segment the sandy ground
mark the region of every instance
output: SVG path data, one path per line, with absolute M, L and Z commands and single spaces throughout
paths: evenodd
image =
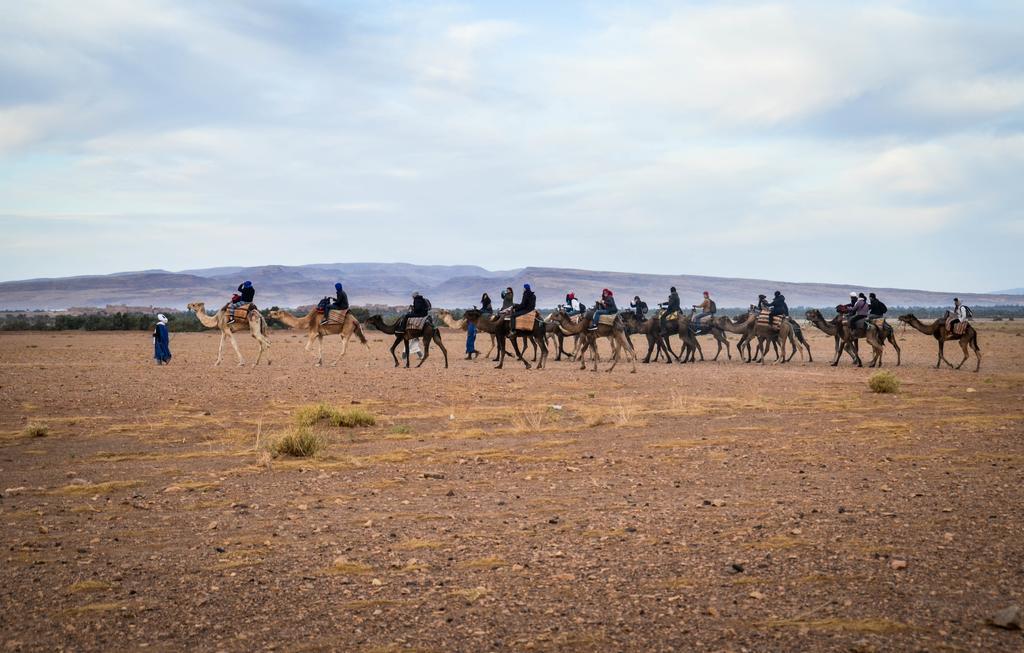
M 729 650 L 968 650 L 1021 651 L 1024 636 L 985 624 L 993 611 L 1024 600 L 1024 413 L 1024 324 L 981 324 L 982 373 L 934 369 L 935 343 L 916 331 L 899 332 L 904 351 L 900 393 L 880 396 L 867 390 L 870 371 L 826 364 L 832 341 L 811 329 L 816 362 L 758 366 L 725 361 L 692 365 L 641 365 L 638 374 L 582 372 L 564 361 L 540 372 L 462 360 L 463 335 L 445 331 L 452 367 L 443 370 L 437 351 L 419 370 L 393 369 L 382 334 L 371 332 L 371 354 L 356 346 L 339 366 L 314 370 L 297 333 L 274 332 L 271 367 L 212 367 L 218 337 L 214 333 L 174 335 L 172 366 L 155 367 L 147 333 L 0 334 L 0 519 L 4 525 L 0 620 L 4 650 L 431 650 Z M 369 410 L 378 423 L 360 428 L 318 427 L 330 444 L 318 459 L 270 458 L 265 448 L 290 428 L 296 408 L 314 402 Z M 30 437 L 23 430 L 41 422 L 50 427 L 46 436 Z M 239 344 L 252 361 L 256 344 L 246 335 Z

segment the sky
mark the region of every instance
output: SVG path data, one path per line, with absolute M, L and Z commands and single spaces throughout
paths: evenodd
M 403 261 L 422 264 L 476 264 L 492 269 L 546 266 L 982 292 L 1024 286 L 1024 3 L 935 1 L 671 2 L 536 1 L 443 3 L 326 1 L 168 2 L 153 0 L 37 0 L 5 3 L 0 38 L 0 280 L 140 270 L 349 261 Z

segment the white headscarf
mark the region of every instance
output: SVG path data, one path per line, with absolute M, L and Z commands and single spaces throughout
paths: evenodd
M 157 317 L 158 323 L 166 325 L 168 322 L 168 318 L 164 315 L 162 314 L 158 314 Z

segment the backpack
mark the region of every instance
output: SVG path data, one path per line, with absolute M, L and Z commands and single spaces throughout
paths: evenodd
M 881 300 L 877 300 L 877 306 L 878 314 L 883 315 L 888 311 L 887 307 Z
M 967 319 L 972 319 L 973 317 L 973 312 L 968 306 L 964 305 L 962 305 L 965 310 Z
M 717 306 L 714 300 L 710 300 L 710 303 L 709 312 L 713 314 L 717 312 Z
M 432 310 L 432 305 L 428 298 L 423 297 L 425 304 L 426 302 L 427 309 L 428 311 Z

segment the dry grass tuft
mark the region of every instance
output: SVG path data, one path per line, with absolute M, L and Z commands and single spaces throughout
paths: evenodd
M 324 421 L 335 427 L 346 427 L 351 428 L 359 426 L 371 426 L 376 424 L 376 418 L 369 412 L 362 408 L 351 408 L 344 410 L 339 410 L 325 404 L 321 403 L 313 405 L 302 406 L 296 410 L 293 417 L 298 427 L 310 427 Z
M 121 610 L 128 607 L 120 603 L 93 603 L 68 609 L 67 612 L 71 614 L 81 614 L 95 612 L 105 612 Z
M 899 380 L 891 372 L 885 371 L 874 373 L 869 379 L 868 384 L 871 390 L 876 393 L 895 393 L 898 391 L 900 384 Z
M 474 603 L 491 592 L 487 587 L 479 586 L 475 588 L 465 589 L 457 589 L 452 591 L 453 595 L 464 598 L 468 604 Z
M 442 544 L 440 541 L 416 538 L 410 538 L 395 544 L 393 548 L 400 550 L 415 550 L 433 548 L 439 548 Z
M 48 425 L 44 423 L 31 423 L 26 426 L 22 432 L 23 436 L 32 438 L 49 436 L 50 432 L 50 429 Z
M 326 447 L 326 440 L 320 435 L 312 432 L 305 428 L 300 427 L 273 441 L 270 447 L 272 453 L 276 456 L 305 457 L 314 457 L 320 454 Z
M 91 495 L 108 493 L 119 490 L 135 487 L 142 484 L 139 480 L 129 480 L 127 481 L 112 481 L 103 483 L 89 484 L 74 484 L 55 489 L 49 494 L 72 495 Z
M 328 573 L 338 575 L 362 575 L 371 573 L 374 569 L 367 565 L 347 560 L 346 558 L 340 557 L 335 560 L 331 566 L 327 568 Z
M 543 409 L 524 409 L 514 416 L 512 421 L 513 425 L 512 433 L 527 433 L 540 431 L 543 425 L 547 411 Z
M 507 561 L 497 556 L 490 556 L 492 557 L 487 557 L 469 560 L 459 563 L 458 567 L 465 569 L 496 569 L 508 565 Z
M 67 593 L 77 593 L 103 591 L 107 590 L 111 588 L 110 584 L 102 581 L 92 580 L 88 580 L 84 581 L 78 582 L 67 587 Z
M 851 619 L 826 618 L 813 620 L 799 619 L 780 619 L 757 622 L 757 625 L 773 628 L 806 628 L 811 630 L 882 634 L 895 632 L 909 628 L 906 624 L 883 619 Z

